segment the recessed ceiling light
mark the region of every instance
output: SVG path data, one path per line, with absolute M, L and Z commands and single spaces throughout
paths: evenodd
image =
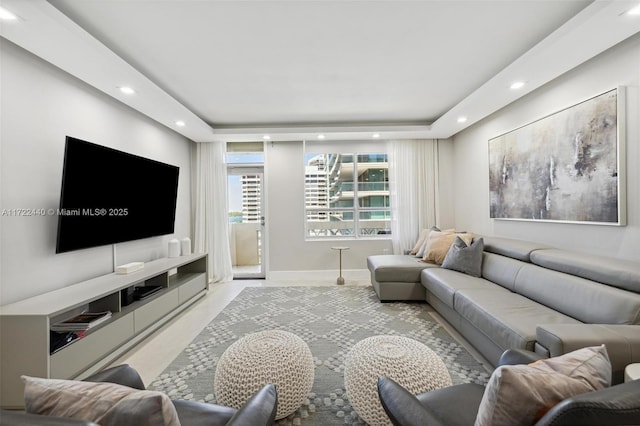
M 184 121 L 180 120 L 179 120 L 175 122 L 175 125 L 179 127 L 183 127 L 187 124 Z
M 380 134 L 379 133 L 375 133 L 371 136 L 374 138 L 379 138 L 380 136 Z
M 462 116 L 457 119 L 458 124 L 459 123 L 463 123 L 467 121 L 467 117 L 463 116 Z
M 525 84 L 525 82 L 521 81 L 516 81 L 511 84 L 510 88 L 514 90 L 522 88 Z
M 272 138 L 268 135 L 264 135 L 262 138 L 264 139 L 262 140 L 269 140 Z
M 634 7 L 627 12 L 628 15 L 640 15 L 640 5 L 638 5 Z
M 324 134 L 320 134 L 316 137 L 319 139 L 325 139 L 325 135 Z
M 0 20 L 7 21 L 17 20 L 17 16 L 13 13 L 6 9 L 2 7 L 0 7 Z
M 136 93 L 134 89 L 128 86 L 120 86 L 119 89 L 122 93 L 129 95 L 134 94 Z

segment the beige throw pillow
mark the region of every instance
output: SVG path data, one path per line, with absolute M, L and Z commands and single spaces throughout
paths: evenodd
M 474 235 L 470 233 L 457 233 L 447 230 L 445 231 L 432 231 L 429 235 L 424 255 L 421 261 L 435 263 L 441 265 L 443 262 L 452 244 L 453 244 L 457 237 L 460 237 L 468 246 L 472 243 Z
M 527 365 L 519 365 L 501 366 L 494 371 L 485 390 L 474 426 L 532 426 L 549 410 L 556 404 L 567 398 L 587 392 L 603 389 L 610 385 L 612 371 L 605 345 L 581 349 L 558 357 L 543 360 Z
M 25 410 L 29 413 L 46 415 L 90 421 L 104 425 L 133 426 L 181 426 L 174 405 L 166 394 L 154 391 L 143 391 L 112 383 L 99 383 L 69 380 L 47 379 L 25 376 L 21 376 L 25 386 Z
M 428 229 L 424 229 L 420 232 L 419 237 L 413 249 L 408 253 L 417 257 L 422 257 L 422 254 L 420 254 L 420 251 L 424 252 L 424 248 L 429 235 L 433 231 L 441 231 L 435 226 Z

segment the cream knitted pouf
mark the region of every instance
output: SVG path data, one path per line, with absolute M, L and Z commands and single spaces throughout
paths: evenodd
M 288 332 L 277 330 L 270 330 L 247 335 L 232 344 L 223 354 L 217 364 L 214 382 L 214 394 L 218 404 L 239 408 L 256 392 L 266 384 L 271 383 L 276 385 L 278 401 L 276 419 L 284 418 L 297 410 L 308 396 L 314 381 L 314 366 L 313 357 L 308 346 L 300 337 Z
M 387 376 L 400 384 L 410 392 L 416 394 L 443 387 L 450 386 L 452 382 L 448 371 L 444 363 L 437 354 L 423 344 L 412 339 L 398 336 L 373 336 L 356 343 L 346 356 L 345 361 L 344 379 L 347 396 L 352 406 L 361 418 L 371 426 L 386 425 L 392 425 L 380 402 L 377 391 L 377 381 L 379 376 Z

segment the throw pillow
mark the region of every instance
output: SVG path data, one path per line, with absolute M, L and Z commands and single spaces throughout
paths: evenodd
M 428 235 L 430 230 L 428 229 L 423 229 L 419 234 L 419 236 L 414 247 L 410 250 L 409 254 L 414 255 L 416 255 L 422 246 Z
M 85 420 L 105 425 L 132 426 L 151 426 L 155 425 L 174 426 L 180 425 L 175 408 L 169 397 L 164 393 L 152 391 L 142 391 L 118 384 L 89 382 L 70 380 L 47 379 L 25 376 L 21 376 L 25 386 L 25 411 L 29 413 L 46 415 Z
M 429 235 L 433 231 L 441 231 L 435 225 L 429 229 L 423 229 L 420 234 L 419 238 L 416 244 L 409 254 L 414 255 L 421 258 L 423 256 L 425 245 Z
M 424 255 L 421 261 L 435 263 L 441 265 L 452 244 L 453 244 L 457 237 L 460 237 L 467 245 L 471 244 L 473 238 L 473 234 L 467 233 L 455 233 L 455 231 L 434 231 L 429 234 Z
M 481 277 L 484 245 L 483 238 L 475 239 L 472 244 L 468 246 L 458 235 L 446 255 L 442 264 L 443 268 L 454 270 L 460 272 L 476 277 Z
M 428 241 L 428 236 L 424 241 L 421 247 L 417 253 L 416 253 L 415 257 L 422 259 L 426 250 L 427 245 Z
M 567 398 L 583 393 L 603 389 L 610 385 L 612 369 L 605 346 L 601 345 L 577 350 L 558 357 L 543 360 L 527 365 L 519 365 L 501 366 L 494 371 L 485 390 L 474 426 L 529 426 L 534 424 L 549 410 L 556 404 Z

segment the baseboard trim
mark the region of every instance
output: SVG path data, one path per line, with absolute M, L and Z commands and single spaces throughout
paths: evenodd
M 308 271 L 271 271 L 267 272 L 267 279 L 277 281 L 286 281 L 297 280 L 301 281 L 318 280 L 336 280 L 339 275 L 339 270 L 310 270 Z M 366 280 L 370 279 L 370 274 L 368 269 L 361 270 L 342 270 L 342 276 L 347 280 Z

